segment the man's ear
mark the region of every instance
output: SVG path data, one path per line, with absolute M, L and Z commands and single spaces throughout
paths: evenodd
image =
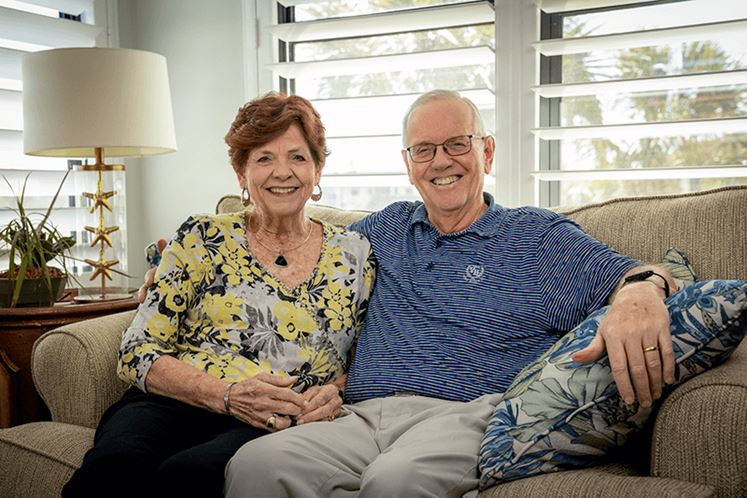
M 414 185 L 414 183 L 412 179 L 411 172 L 410 164 L 408 160 L 408 152 L 404 149 L 402 149 L 401 152 L 402 158 L 405 165 L 410 183 Z
M 484 169 L 485 174 L 489 174 L 491 172 L 492 168 L 495 151 L 496 146 L 494 136 L 488 135 L 483 139 L 484 145 L 483 153 L 485 162 Z

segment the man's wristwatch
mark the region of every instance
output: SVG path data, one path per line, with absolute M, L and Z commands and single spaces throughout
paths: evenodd
M 644 281 L 649 279 L 650 277 L 655 276 L 659 277 L 663 281 L 664 285 L 663 289 L 665 294 L 665 298 L 668 298 L 670 295 L 670 287 L 668 282 L 666 278 L 662 275 L 652 270 L 647 270 L 642 272 L 631 275 L 625 278 L 621 288 L 630 283 Z

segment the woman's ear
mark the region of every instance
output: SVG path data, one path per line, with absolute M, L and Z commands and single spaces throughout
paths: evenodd
M 315 163 L 315 185 L 319 184 L 321 179 L 321 175 L 324 167 L 324 163 L 318 164 Z

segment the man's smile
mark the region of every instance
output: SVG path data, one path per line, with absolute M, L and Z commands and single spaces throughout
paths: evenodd
M 434 178 L 431 183 L 438 186 L 450 185 L 455 183 L 463 177 L 460 175 L 452 175 L 446 177 Z

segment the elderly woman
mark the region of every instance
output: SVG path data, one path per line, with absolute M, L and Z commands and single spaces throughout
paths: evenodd
M 104 415 L 97 430 L 94 445 L 63 491 L 63 496 L 222 496 L 224 466 L 237 449 L 250 440 L 293 425 L 333 419 L 341 409 L 346 367 L 373 285 L 374 266 L 368 241 L 360 235 L 307 217 L 303 209 L 308 199 L 320 197 L 319 180 L 326 156 L 324 128 L 315 109 L 302 97 L 272 93 L 242 106 L 225 138 L 246 205 L 251 197 L 253 208 L 242 213 L 189 217 L 165 250 L 154 281 L 130 328 L 123 335 L 117 374 L 133 386 Z

